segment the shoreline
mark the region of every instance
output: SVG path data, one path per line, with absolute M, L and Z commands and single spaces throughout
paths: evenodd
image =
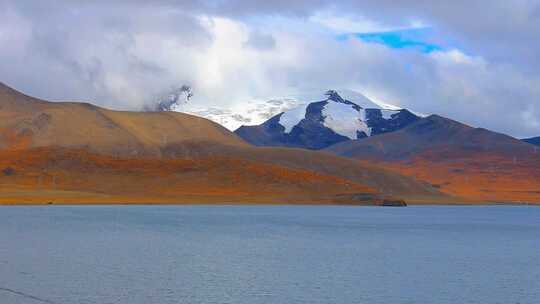
M 234 202 L 213 203 L 203 202 L 178 202 L 174 203 L 166 202 L 160 202 L 122 203 L 116 203 L 106 202 L 100 203 L 94 202 L 90 203 L 80 202 L 72 202 L 66 203 L 62 202 L 52 203 L 46 202 L 40 203 L 36 202 L 28 203 L 10 203 L 0 202 L 0 208 L 6 206 L 26 206 L 30 207 L 55 206 L 134 206 L 214 206 L 218 207 L 229 206 L 284 206 L 315 206 L 358 207 L 371 207 L 394 208 L 418 207 L 427 206 L 460 207 L 505 206 L 536 206 L 540 207 L 540 203 L 517 203 L 491 202 L 465 203 L 461 202 L 453 203 L 407 203 L 407 206 L 387 206 L 371 204 L 362 204 L 324 203 L 278 203 Z
M 59 190 L 53 191 L 47 190 L 21 191 L 17 189 L 9 191 L 0 191 L 0 206 L 67 206 L 108 205 L 162 205 L 195 206 L 199 205 L 218 206 L 230 205 L 237 206 L 248 205 L 287 206 L 291 205 L 316 206 L 369 206 L 392 207 L 406 207 L 398 205 L 383 205 L 385 200 L 348 200 L 338 196 L 326 195 L 288 195 L 284 194 L 265 195 L 247 194 L 243 195 L 211 194 L 186 194 L 157 196 L 151 195 L 131 195 L 96 193 L 91 192 Z M 540 206 L 540 202 L 521 201 L 487 200 L 447 196 L 417 196 L 409 195 L 395 201 L 402 201 L 408 206 L 493 206 L 497 205 L 520 206 Z

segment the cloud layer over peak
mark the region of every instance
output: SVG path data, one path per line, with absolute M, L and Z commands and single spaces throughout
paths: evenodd
M 254 99 L 269 99 L 301 91 L 343 87 L 361 91 L 380 100 L 425 113 L 436 113 L 468 123 L 521 137 L 540 135 L 540 11 L 539 1 L 453 1 L 444 3 L 424 1 L 328 1 L 324 0 L 274 1 L 223 0 L 193 1 L 122 1 L 52 1 L 0 0 L 0 80 L 33 95 L 55 100 L 84 100 L 115 108 L 139 109 L 172 86 L 192 85 L 198 104 L 210 107 L 235 108 Z M 394 47 L 380 36 L 381 32 L 423 28 L 429 27 L 429 34 L 414 37 L 409 43 L 427 46 L 443 46 L 426 52 L 414 47 Z M 345 34 L 350 34 L 347 39 L 339 39 Z

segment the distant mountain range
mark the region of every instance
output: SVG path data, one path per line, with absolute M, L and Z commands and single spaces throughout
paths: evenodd
M 205 106 L 205 102 L 199 96 L 190 86 L 184 85 L 174 88 L 159 96 L 144 106 L 143 111 L 169 111 L 190 114 L 211 120 L 231 130 L 235 130 L 243 125 L 254 125 L 265 121 L 275 115 L 295 107 L 303 103 L 302 100 L 305 100 L 303 96 L 292 96 L 281 98 L 258 100 L 250 100 L 245 102 L 241 107 L 233 109 L 214 105 L 212 106 Z
M 240 127 L 234 132 L 248 142 L 257 146 L 280 146 L 321 150 L 360 161 L 367 165 L 376 163 L 380 167 L 413 177 L 430 184 L 445 193 L 464 198 L 473 198 L 484 201 L 539 201 L 540 171 L 540 151 L 529 144 L 540 145 L 540 138 L 534 138 L 521 141 L 511 137 L 480 128 L 474 128 L 437 115 L 425 116 L 419 115 L 407 109 L 401 109 L 391 105 L 381 105 L 356 92 L 345 90 L 330 90 L 299 106 L 275 115 L 259 125 Z
M 473 128 L 459 122 L 436 115 L 431 115 L 415 122 L 398 131 L 360 140 L 354 140 L 345 142 L 328 147 L 326 150 L 346 157 L 388 160 L 399 160 L 415 158 L 429 152 L 432 157 L 454 159 L 460 156 L 475 153 L 496 153 L 510 157 L 524 157 L 536 151 L 531 145 L 511 137 L 480 128 Z
M 344 90 L 332 90 L 303 104 L 275 114 L 259 125 L 241 127 L 234 133 L 216 123 L 196 116 L 171 111 L 184 98 L 189 99 L 192 92 L 186 88 L 164 99 L 165 103 L 149 112 L 113 111 L 85 103 L 65 102 L 49 102 L 27 96 L 0 83 L 0 203 L 315 203 L 364 204 L 441 203 L 480 203 L 487 202 L 540 203 L 540 152 L 538 147 L 503 134 L 468 126 L 437 115 L 423 116 L 406 109 L 376 103 L 359 94 Z M 295 99 L 287 105 L 296 104 L 303 99 Z
M 49 102 L 27 96 L 0 83 L 0 203 L 264 203 L 278 203 L 401 204 L 403 199 L 409 202 L 436 201 L 450 201 L 450 197 L 431 186 L 408 177 L 327 153 L 295 149 L 254 147 L 220 125 L 205 119 L 181 113 L 167 112 L 137 112 L 113 111 L 85 103 L 63 102 Z
M 537 146 L 540 146 L 540 137 L 532 137 L 534 138 L 523 139 L 523 141 Z

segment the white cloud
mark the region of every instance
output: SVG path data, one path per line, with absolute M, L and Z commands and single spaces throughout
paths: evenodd
M 424 26 L 423 19 L 431 25 L 445 24 L 445 31 L 455 20 L 450 21 L 432 8 L 418 11 L 432 13 L 427 17 L 420 18 L 414 14 L 405 14 L 405 18 L 383 18 L 379 12 L 370 19 L 334 8 L 325 12 L 268 15 L 223 13 L 194 6 L 179 7 L 169 3 L 152 6 L 124 4 L 108 5 L 98 1 L 85 7 L 85 14 L 62 7 L 52 7 L 46 13 L 26 8 L 38 4 L 23 1 L 26 6 L 11 5 L 0 12 L 0 80 L 31 94 L 51 99 L 86 100 L 114 108 L 137 109 L 158 94 L 171 87 L 186 84 L 193 86 L 195 95 L 193 102 L 200 106 L 240 109 L 250 101 L 291 95 L 308 90 L 319 92 L 332 88 L 348 88 L 363 92 L 372 98 L 425 113 L 437 113 L 472 124 L 520 136 L 540 135 L 540 126 L 536 117 L 540 117 L 540 76 L 521 65 L 505 60 L 498 61 L 491 53 L 467 52 L 460 48 L 423 54 L 410 50 L 397 50 L 355 39 L 340 41 L 334 35 L 341 32 L 371 32 Z M 253 34 L 258 36 L 266 47 L 246 47 L 254 38 Z M 296 3 L 295 12 L 301 12 L 311 5 Z M 279 7 L 288 7 L 290 1 L 282 1 Z M 397 11 L 397 7 L 389 7 L 389 14 Z M 249 5 L 245 11 L 259 9 Z M 370 6 L 366 4 L 365 14 L 369 13 Z M 263 7 L 273 12 L 272 7 Z
M 319 11 L 308 19 L 312 22 L 320 24 L 330 29 L 339 34 L 354 33 L 362 33 L 385 32 L 412 29 L 425 28 L 429 26 L 420 20 L 415 20 L 405 21 L 399 20 L 394 23 L 390 24 L 378 22 L 361 15 L 344 15 L 343 12 L 323 11 Z

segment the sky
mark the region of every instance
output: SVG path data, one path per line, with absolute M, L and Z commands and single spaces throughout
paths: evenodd
M 255 99 L 269 99 L 305 91 L 344 88 L 359 91 L 374 99 L 422 113 L 435 113 L 472 125 L 520 137 L 540 136 L 540 0 L 455 0 L 451 1 L 393 0 L 366 1 L 362 0 L 226 0 L 188 1 L 160 0 L 148 1 L 58 0 L 54 1 L 0 0 L 0 81 L 28 94 L 50 100 L 68 100 L 87 101 L 114 109 L 139 110 L 171 88 L 190 84 L 201 106 L 233 108 Z

